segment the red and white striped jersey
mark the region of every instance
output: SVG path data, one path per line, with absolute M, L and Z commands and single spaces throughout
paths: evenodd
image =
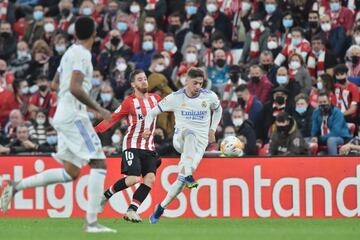
M 156 120 L 155 118 L 150 126 L 151 136 L 147 139 L 143 139 L 142 136 L 144 130 L 145 122 L 145 117 L 148 112 L 149 111 L 156 106 L 161 99 L 160 95 L 149 93 L 147 99 L 141 99 L 136 97 L 135 94 L 128 96 L 113 114 L 110 123 L 106 123 L 104 120 L 95 127 L 96 132 L 104 132 L 112 126 L 126 116 L 127 120 L 128 128 L 123 140 L 123 151 L 127 149 L 133 148 L 145 150 L 155 151 L 155 146 L 153 140 L 153 134 L 155 130 Z

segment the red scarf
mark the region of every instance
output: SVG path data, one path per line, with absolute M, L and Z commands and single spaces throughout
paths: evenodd
M 223 108 L 228 107 L 226 108 L 230 109 L 234 108 L 237 103 L 237 96 L 235 93 L 235 89 L 231 81 L 228 81 L 225 86 L 221 104 Z
M 311 52 L 309 56 L 307 65 L 309 72 L 311 76 L 316 78 L 325 73 L 325 52 L 326 54 L 325 49 L 324 49 L 319 52 L 319 56 L 318 57 L 313 53 L 315 52 Z
M 4 0 L 1 4 L 0 6 L 1 22 L 6 22 L 7 14 L 8 4 L 8 0 Z
M 248 55 L 252 58 L 256 58 L 259 57 L 260 53 L 259 41 L 261 34 L 264 30 L 264 28 L 262 25 L 260 28 L 255 30 L 251 29 L 250 31 L 251 37 L 250 51 L 250 55 Z
M 321 135 L 324 136 L 328 134 L 329 134 L 330 131 L 327 125 L 327 117 L 329 116 L 323 116 L 323 118 L 321 128 Z

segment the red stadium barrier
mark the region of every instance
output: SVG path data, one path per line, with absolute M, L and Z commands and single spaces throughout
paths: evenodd
M 229 217 L 233 218 L 248 217 L 299 217 L 303 218 L 310 217 L 320 218 L 325 217 L 360 217 L 360 159 L 356 157 L 294 157 L 292 158 L 249 158 L 235 159 L 217 158 L 203 159 L 195 176 L 199 180 L 200 188 L 190 191 L 185 189 L 164 214 L 169 217 Z M 84 168 L 80 178 L 75 183 L 57 184 L 44 188 L 30 189 L 16 195 L 10 210 L 6 216 L 11 217 L 83 217 L 86 206 L 86 189 L 88 168 Z M 60 166 L 50 157 L 5 157 L 0 157 L 0 173 L 4 179 L 11 175 L 17 180 L 48 168 L 52 168 Z M 163 163 L 157 174 L 157 181 L 149 197 L 144 202 L 139 211 L 143 217 L 151 215 L 155 204 L 164 198 L 168 189 L 175 178 L 177 159 L 163 159 Z M 131 188 L 114 196 L 106 207 L 102 217 L 119 217 L 125 212 L 135 189 Z M 106 188 L 119 178 L 120 160 L 116 158 L 109 158 L 107 162 L 108 172 L 106 183 Z M 5 216 L 0 213 L 1 218 Z

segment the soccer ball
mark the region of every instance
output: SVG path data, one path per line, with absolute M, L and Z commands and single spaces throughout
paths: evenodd
M 244 143 L 238 138 L 234 136 L 229 136 L 225 138 L 224 138 L 222 142 L 221 141 L 220 149 L 221 153 L 227 157 L 238 157 L 243 156 L 244 152 L 243 151 L 244 147 Z

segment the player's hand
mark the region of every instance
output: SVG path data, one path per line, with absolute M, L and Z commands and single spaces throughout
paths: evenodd
M 104 120 L 108 123 L 111 121 L 112 115 L 107 109 L 101 108 L 99 112 Z
M 144 128 L 144 131 L 142 135 L 142 136 L 144 139 L 148 139 L 149 138 L 151 134 L 150 129 L 146 128 L 145 130 Z
M 215 131 L 211 129 L 209 131 L 208 138 L 209 144 L 216 142 L 215 133 Z

